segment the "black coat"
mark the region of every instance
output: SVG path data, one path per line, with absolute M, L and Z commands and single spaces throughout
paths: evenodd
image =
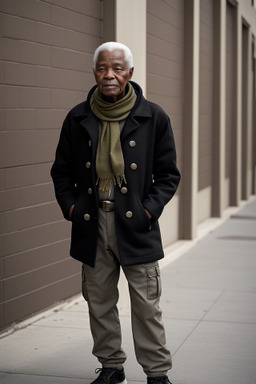
M 162 108 L 144 98 L 140 87 L 136 83 L 131 82 L 137 95 L 137 100 L 135 105 L 126 121 L 121 133 L 121 142 L 125 165 L 125 173 L 127 184 L 123 183 L 122 188 L 115 186 L 115 209 L 116 229 L 122 265 L 131 265 L 155 261 L 163 257 L 163 252 L 158 220 L 164 207 L 176 192 L 180 179 L 180 175 L 176 165 L 176 155 L 174 139 L 169 118 Z M 64 121 L 56 153 L 56 158 L 51 170 L 57 200 L 66 219 L 70 220 L 68 213 L 70 205 L 75 204 L 71 217 L 72 225 L 71 248 L 70 253 L 72 257 L 94 267 L 95 262 L 98 231 L 98 215 L 99 205 L 96 181 L 95 161 L 99 135 L 99 125 L 97 119 L 90 110 L 89 101 L 94 88 L 89 92 L 87 101 L 78 105 L 71 110 Z M 150 222 L 144 209 L 144 207 L 153 215 Z

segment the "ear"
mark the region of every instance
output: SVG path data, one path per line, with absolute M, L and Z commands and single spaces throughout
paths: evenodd
M 129 69 L 129 79 L 130 81 L 132 77 L 134 72 L 134 67 L 133 67 Z

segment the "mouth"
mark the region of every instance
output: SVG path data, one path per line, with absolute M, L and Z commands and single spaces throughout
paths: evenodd
M 115 84 L 103 84 L 102 86 L 105 88 L 115 88 L 118 86 Z

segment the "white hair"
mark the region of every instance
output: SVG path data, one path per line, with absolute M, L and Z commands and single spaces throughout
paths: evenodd
M 127 62 L 129 69 L 133 67 L 133 57 L 132 53 L 128 47 L 121 43 L 115 42 L 106 42 L 102 44 L 95 50 L 93 58 L 93 69 L 95 70 L 99 54 L 103 51 L 108 51 L 112 52 L 114 50 L 121 50 L 124 52 L 125 58 Z

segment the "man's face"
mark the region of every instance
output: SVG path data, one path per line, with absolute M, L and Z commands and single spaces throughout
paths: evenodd
M 107 100 L 111 102 L 115 102 L 121 99 L 125 96 L 125 89 L 128 82 L 132 77 L 133 73 L 133 68 L 129 69 L 126 61 L 124 52 L 121 50 L 114 50 L 111 52 L 107 51 L 103 51 L 99 54 L 98 58 L 94 72 L 95 79 L 98 86 L 99 91 Z

